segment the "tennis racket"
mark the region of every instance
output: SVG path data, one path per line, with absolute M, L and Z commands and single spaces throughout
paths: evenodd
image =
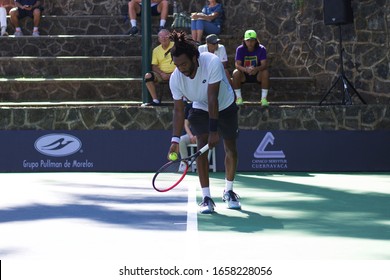
M 208 144 L 192 155 L 186 158 L 173 161 L 170 161 L 162 166 L 155 174 L 152 180 L 152 184 L 154 189 L 159 192 L 167 192 L 175 187 L 183 180 L 187 173 L 189 168 L 195 162 L 198 157 L 204 153 L 209 150 Z

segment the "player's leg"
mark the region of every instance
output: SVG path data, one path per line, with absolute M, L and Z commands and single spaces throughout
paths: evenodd
M 158 100 L 155 83 L 162 80 L 161 76 L 158 75 L 160 74 L 153 72 L 149 72 L 145 74 L 145 85 L 147 88 L 152 98 L 152 105 L 159 105 L 160 101 Z
M 261 85 L 261 103 L 263 106 L 267 106 L 269 105 L 269 101 L 268 103 L 267 99 L 269 87 L 269 73 L 268 69 L 264 69 L 266 70 L 259 71 L 259 72 L 257 75 L 257 80 Z
M 137 1 L 135 0 L 130 0 L 128 4 L 128 12 L 130 20 L 131 28 L 127 33 L 130 35 L 134 35 L 138 33 L 137 20 L 137 14 L 138 16 L 141 12 L 141 7 Z
M 157 6 L 157 10 L 160 15 L 160 25 L 159 30 L 163 29 L 165 26 L 168 15 L 169 10 L 169 2 L 166 0 L 162 0 Z
M 241 84 L 245 82 L 245 77 L 244 73 L 237 69 L 236 68 L 233 72 L 232 79 L 233 88 L 235 92 L 236 96 L 236 103 L 237 105 L 241 105 L 243 104 L 243 100 L 241 92 Z
M 214 203 L 212 199 L 210 187 L 209 172 L 209 168 L 208 153 L 206 152 L 197 158 L 196 162 L 197 166 L 197 170 L 200 183 L 202 192 L 202 196 L 203 198 L 200 204 L 200 213 L 206 214 L 214 212 Z M 198 150 L 200 149 L 208 143 L 208 134 L 204 134 L 200 135 L 197 135 Z
M 33 36 L 39 36 L 39 29 L 41 18 L 41 10 L 39 8 L 35 8 L 32 13 L 33 13 Z
M 196 162 L 197 166 L 198 176 L 201 187 L 202 193 L 202 201 L 200 204 L 200 213 L 212 213 L 214 210 L 214 203 L 211 197 L 210 185 L 209 178 L 209 165 L 207 153 L 205 153 L 198 157 Z M 193 134 L 196 135 L 197 140 L 197 144 L 198 150 L 208 143 L 209 117 L 208 112 L 198 109 L 191 109 L 188 118 Z
M 238 133 L 238 107 L 234 103 L 230 106 L 224 110 L 219 113 L 219 129 L 223 139 L 224 148 L 225 152 L 225 187 L 222 199 L 227 203 L 227 208 L 232 209 L 241 209 L 241 204 L 239 200 L 239 196 L 233 191 L 233 187 L 238 161 L 237 141 Z

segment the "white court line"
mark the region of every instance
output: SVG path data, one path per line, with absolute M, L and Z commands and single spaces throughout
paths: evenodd
M 197 206 L 196 199 L 196 188 L 190 184 L 188 184 L 187 187 L 188 196 L 187 213 L 187 233 L 192 234 L 196 233 L 198 230 L 197 213 L 197 209 L 196 204 Z

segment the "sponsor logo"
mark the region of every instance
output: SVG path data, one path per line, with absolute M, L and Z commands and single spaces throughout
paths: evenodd
M 271 132 L 267 132 L 256 150 L 253 155 L 255 159 L 252 159 L 252 169 L 263 169 L 286 170 L 288 167 L 288 163 L 285 155 L 282 150 L 266 150 L 267 146 L 274 144 L 275 138 Z
M 265 150 L 266 148 L 269 144 L 273 145 L 274 143 L 275 138 L 272 133 L 268 132 L 267 132 L 263 139 L 254 153 L 254 157 L 257 158 L 285 158 L 285 155 L 283 151 L 267 151 Z
M 67 134 L 48 134 L 43 136 L 42 136 L 35 141 L 34 146 L 36 150 L 40 153 L 44 155 L 58 157 L 68 156 L 77 152 L 81 149 L 82 145 L 81 141 L 77 137 Z

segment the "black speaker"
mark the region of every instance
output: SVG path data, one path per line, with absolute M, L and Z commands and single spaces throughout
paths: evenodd
M 325 25 L 335 25 L 348 24 L 353 23 L 354 16 L 353 15 L 353 11 L 351 3 L 351 0 L 324 0 L 323 3 L 324 21 Z

